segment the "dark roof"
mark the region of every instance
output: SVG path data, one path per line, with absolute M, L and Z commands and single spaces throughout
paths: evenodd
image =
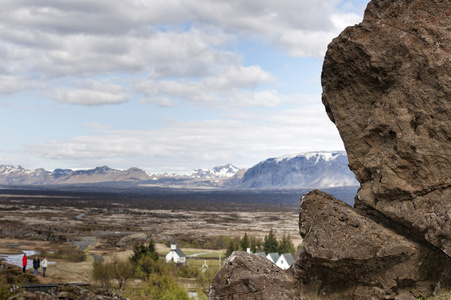
M 175 251 L 179 257 L 186 257 L 186 256 L 181 249 L 177 248 Z
M 275 264 L 279 258 L 279 254 L 275 252 L 274 253 L 270 253 L 269 252 L 268 257 L 269 255 Z
M 257 255 L 261 256 L 266 257 L 266 253 L 264 252 L 256 252 L 255 255 Z
M 290 254 L 292 253 L 284 253 L 286 254 L 282 254 L 281 257 L 283 256 L 290 267 L 294 262 L 295 264 L 295 261 L 292 255 Z

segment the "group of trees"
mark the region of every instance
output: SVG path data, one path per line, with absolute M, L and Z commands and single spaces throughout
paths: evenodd
M 115 287 L 123 291 L 123 295 L 129 298 L 138 299 L 170 299 L 189 300 L 188 295 L 184 288 L 178 284 L 176 276 L 176 269 L 161 261 L 155 247 L 155 242 L 152 238 L 148 245 L 140 244 L 135 245 L 133 255 L 128 259 L 123 259 L 116 257 L 105 262 L 95 261 L 93 264 L 92 275 L 93 279 L 103 287 L 108 289 Z M 129 281 L 138 279 L 139 283 L 131 288 L 126 288 L 126 285 Z
M 201 269 L 200 266 L 186 265 L 178 265 L 160 260 L 159 255 L 156 250 L 155 242 L 152 238 L 148 245 L 142 244 L 135 244 L 132 256 L 127 259 L 114 258 L 104 262 L 96 261 L 93 264 L 92 276 L 95 281 L 105 289 L 116 288 L 122 290 L 122 295 L 130 299 L 143 299 L 186 300 L 190 299 L 186 291 L 178 282 L 178 278 L 187 278 L 194 279 L 199 287 L 198 294 L 198 299 L 207 299 L 210 285 L 212 280 L 218 269 L 214 268 Z M 134 284 L 126 284 L 131 280 Z
M 272 253 L 276 252 L 280 254 L 289 253 L 293 254 L 296 250 L 289 234 L 287 235 L 284 233 L 281 239 L 279 241 L 275 236 L 272 228 L 269 233 L 265 236 L 263 240 L 255 236 L 249 236 L 246 232 L 241 239 L 231 239 L 227 248 L 226 256 L 230 256 L 232 252 L 238 250 L 245 251 L 249 248 L 252 253 L 263 252 L 268 253 Z

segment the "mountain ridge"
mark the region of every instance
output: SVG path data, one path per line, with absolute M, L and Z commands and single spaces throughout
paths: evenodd
M 193 188 L 247 189 L 298 188 L 312 187 L 317 188 L 325 187 L 354 186 L 359 184 L 347 166 L 347 157 L 345 151 L 316 151 L 293 154 L 265 160 L 248 169 L 241 169 L 230 163 L 210 169 L 198 169 L 186 174 L 169 173 L 155 174 L 149 174 L 141 169 L 134 167 L 124 170 L 113 169 L 106 166 L 97 167 L 93 169 L 83 170 L 57 169 L 50 171 L 40 168 L 33 170 L 28 170 L 20 166 L 0 165 L 0 184 L 7 185 L 46 185 L 77 184 L 126 183 L 144 186 L 155 186 Z

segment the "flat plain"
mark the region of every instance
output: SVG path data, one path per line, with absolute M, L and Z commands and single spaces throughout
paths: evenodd
M 272 229 L 277 238 L 281 238 L 283 234 L 290 235 L 296 247 L 302 242 L 298 232 L 299 199 L 303 196 L 303 191 L 267 191 L 263 192 L 239 191 L 195 191 L 151 189 L 141 189 L 135 190 L 125 189 L 73 187 L 66 189 L 51 187 L 22 187 L 18 188 L 2 187 L 0 191 L 0 254 L 18 254 L 25 250 L 51 253 L 70 247 L 79 249 L 85 252 L 88 258 L 85 262 L 70 262 L 58 260 L 48 268 L 48 277 L 40 279 L 42 283 L 57 282 L 90 282 L 90 269 L 95 258 L 105 260 L 130 256 L 134 242 L 147 240 L 151 236 L 157 243 L 157 250 L 162 256 L 169 251 L 168 244 L 174 240 L 187 255 L 193 255 L 192 259 L 209 259 L 209 264 L 219 265 L 219 261 L 226 248 L 217 243 L 224 237 L 241 237 L 245 234 L 262 238 Z

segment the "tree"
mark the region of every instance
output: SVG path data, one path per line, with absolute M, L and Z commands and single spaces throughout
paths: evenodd
M 238 245 L 231 239 L 229 242 L 225 255 L 225 257 L 229 257 L 235 250 L 238 250 Z
M 284 232 L 282 239 L 279 244 L 278 253 L 281 254 L 289 253 L 294 254 L 295 250 L 296 251 L 292 241 L 291 238 L 290 234 L 286 235 Z
M 196 277 L 196 281 L 201 288 L 201 290 L 203 294 L 208 296 L 209 290 L 210 287 L 214 277 L 218 270 L 217 268 L 207 268 L 207 269 L 203 271 L 198 273 Z
M 252 253 L 260 252 L 262 249 L 262 243 L 261 239 L 254 236 L 252 236 L 249 238 L 250 242 L 250 248 Z
M 265 253 L 273 253 L 278 251 L 278 242 L 274 235 L 272 228 L 271 229 L 269 233 L 269 234 L 264 237 L 263 249 Z
M 156 261 L 149 255 L 145 255 L 140 258 L 141 259 L 137 262 L 135 270 L 137 277 L 141 278 L 142 279 L 148 279 L 151 274 L 163 275 L 163 274 L 167 272 L 166 268 L 164 267 L 160 261 Z
M 156 261 L 159 259 L 159 255 L 156 251 L 155 242 L 151 237 L 148 246 L 145 246 L 144 243 L 139 243 L 135 244 L 133 251 L 133 255 L 130 257 L 130 261 L 134 263 L 135 264 L 137 264 L 140 259 L 144 256 L 147 256 Z
M 93 280 L 101 284 L 101 286 L 105 288 L 109 288 L 112 286 L 112 282 L 117 282 L 119 290 L 122 290 L 125 286 L 128 281 L 133 278 L 134 272 L 134 268 L 132 264 L 129 260 L 120 259 L 115 257 L 111 260 L 106 262 L 96 261 L 95 260 L 93 264 L 92 275 Z
M 100 283 L 103 289 L 104 288 L 110 288 L 112 278 L 112 274 L 110 271 L 109 267 L 104 262 L 100 261 L 95 261 L 93 262 L 92 271 L 92 277 L 94 281 Z
M 249 238 L 248 237 L 246 232 L 240 242 L 240 246 L 242 251 L 247 251 L 247 250 L 250 246 Z
M 116 280 L 118 284 L 119 289 L 122 290 L 125 286 L 128 281 L 133 278 L 134 272 L 134 268 L 132 264 L 129 260 L 119 259 L 115 256 L 114 260 L 107 265 L 111 270 L 112 276 L 112 278 Z

